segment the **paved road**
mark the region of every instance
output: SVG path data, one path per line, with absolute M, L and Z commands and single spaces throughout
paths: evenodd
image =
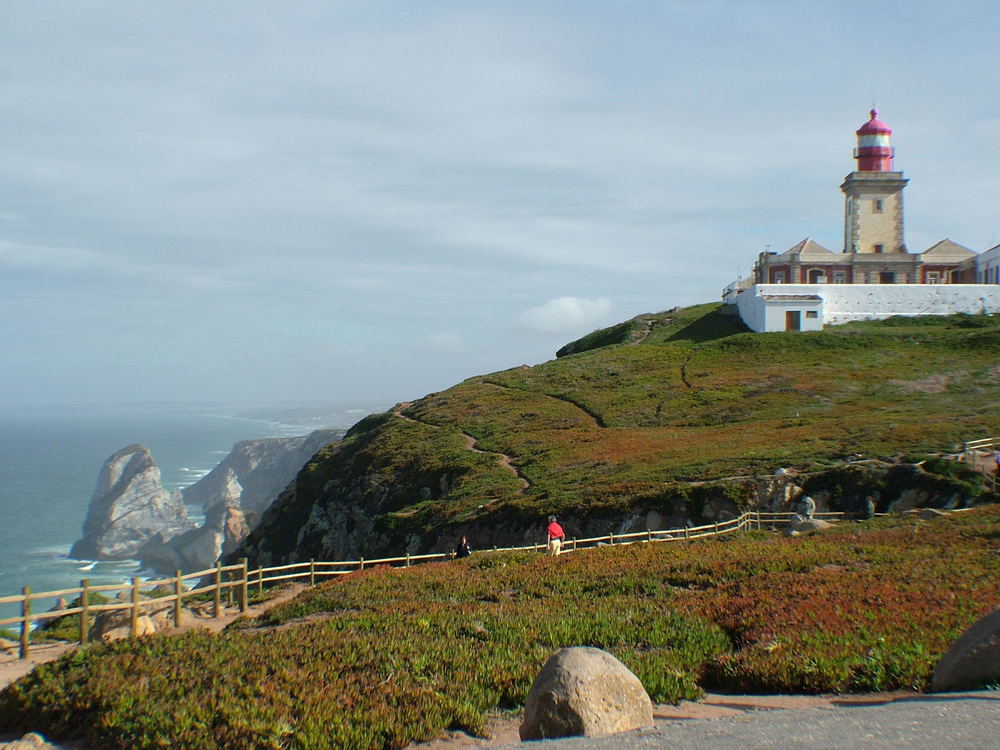
M 757 710 L 730 717 L 660 722 L 655 728 L 603 738 L 575 738 L 542 741 L 529 745 L 512 744 L 501 746 L 508 749 L 529 747 L 541 750 L 762 750 L 766 749 L 799 750 L 869 749 L 902 750 L 915 749 L 980 750 L 1000 747 L 1000 691 L 923 695 L 879 705 L 843 705 L 832 708 Z

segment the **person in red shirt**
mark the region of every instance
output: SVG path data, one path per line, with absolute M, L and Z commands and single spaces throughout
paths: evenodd
M 561 547 L 565 537 L 562 527 L 558 524 L 555 516 L 548 516 L 547 534 L 548 542 L 547 546 L 548 554 L 553 555 L 560 555 Z

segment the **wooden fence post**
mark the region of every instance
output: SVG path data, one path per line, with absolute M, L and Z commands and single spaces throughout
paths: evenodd
M 27 659 L 29 650 L 30 616 L 31 614 L 30 589 L 29 585 L 22 588 L 22 620 L 21 624 L 20 659 Z
M 410 553 L 408 551 L 406 552 L 405 567 L 407 568 L 411 567 Z
M 82 593 L 81 591 L 81 607 L 79 627 L 79 640 L 81 645 L 85 644 L 87 640 L 89 632 L 88 610 L 89 596 L 89 579 L 83 579 L 81 582 Z
M 689 538 L 689 530 L 687 526 L 685 526 L 684 529 L 684 533 L 683 535 L 686 540 Z
M 241 571 L 241 581 L 239 589 L 239 609 L 241 613 L 247 612 L 248 604 L 248 560 L 245 556 L 241 561 L 242 570 Z
M 719 533 L 719 523 L 717 520 L 714 525 L 714 535 L 718 535 Z
M 364 557 L 361 557 L 359 563 L 359 570 L 364 570 L 365 562 Z
M 221 611 L 220 606 L 221 584 L 221 561 L 218 560 L 214 576 L 215 578 L 215 586 L 213 592 L 213 618 L 219 618 Z
M 130 596 L 131 600 L 130 613 L 130 638 L 136 638 L 138 633 L 139 579 L 136 577 L 131 577 L 131 587 Z
M 610 544 L 612 545 L 616 544 L 615 543 L 614 533 L 612 531 L 610 534 Z
M 651 543 L 652 539 L 652 531 L 648 529 L 647 528 L 646 541 Z
M 310 558 L 309 579 L 309 583 L 310 587 L 315 586 L 315 563 L 314 558 Z
M 258 582 L 258 596 L 262 595 L 263 591 L 264 571 L 263 567 L 259 566 L 257 570 Z
M 175 571 L 174 590 L 175 597 L 174 604 L 174 627 L 179 629 L 182 615 L 182 600 L 183 592 L 182 573 L 179 569 Z
M 573 546 L 572 548 L 574 552 L 577 550 L 577 539 L 575 536 L 572 540 L 572 544 Z

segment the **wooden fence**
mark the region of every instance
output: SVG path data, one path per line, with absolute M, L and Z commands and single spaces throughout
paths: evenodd
M 967 442 L 962 445 L 962 462 L 972 465 L 976 469 L 983 472 L 983 480 L 984 488 L 995 493 L 998 487 L 998 468 L 994 458 L 994 452 L 1000 445 L 1000 437 L 991 437 Z M 983 456 L 986 451 L 988 455 Z
M 211 593 L 212 617 L 220 616 L 223 595 L 242 612 L 246 611 L 250 589 L 262 593 L 265 586 L 285 581 L 302 580 L 313 586 L 320 580 L 375 566 L 411 567 L 416 564 L 454 559 L 454 552 L 448 552 L 348 561 L 309 561 L 249 570 L 245 559 L 237 565 L 222 566 L 187 574 L 177 571 L 174 577 L 144 581 L 133 577 L 129 583 L 93 585 L 85 578 L 78 587 L 34 593 L 26 585 L 20 594 L 0 597 L 0 604 L 19 603 L 22 609 L 19 617 L 0 619 L 0 626 L 20 625 L 20 658 L 28 658 L 32 624 L 76 614 L 80 615 L 77 641 L 86 644 L 95 615 L 107 611 L 127 611 L 129 632 L 134 638 L 139 631 L 139 617 L 150 611 L 162 611 L 166 604 L 171 610 L 174 627 L 179 625 L 184 600 Z M 684 541 L 734 533 L 742 530 L 787 522 L 793 512 L 747 512 L 736 518 L 699 526 L 618 534 L 567 540 L 562 549 L 567 553 L 601 546 L 639 543 Z M 44 611 L 34 605 L 40 601 L 75 596 L 75 606 Z M 545 543 L 518 547 L 493 547 L 491 551 L 545 550 Z M 91 603 L 92 595 L 117 592 L 118 601 Z M 847 513 L 815 513 L 816 518 L 839 518 Z M 186 589 L 186 581 L 196 582 L 196 588 Z

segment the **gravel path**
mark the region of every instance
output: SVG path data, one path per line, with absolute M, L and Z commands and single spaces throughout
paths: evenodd
M 603 738 L 573 738 L 532 743 L 531 747 L 540 750 L 773 750 L 925 750 L 929 748 L 947 748 L 951 750 L 978 750 L 1000 746 L 1000 692 L 985 692 L 919 695 L 899 698 L 880 703 L 834 700 L 829 705 L 798 708 L 743 710 L 729 716 L 693 719 L 658 718 L 654 728 Z M 519 743 L 494 745 L 498 750 L 525 747 Z

